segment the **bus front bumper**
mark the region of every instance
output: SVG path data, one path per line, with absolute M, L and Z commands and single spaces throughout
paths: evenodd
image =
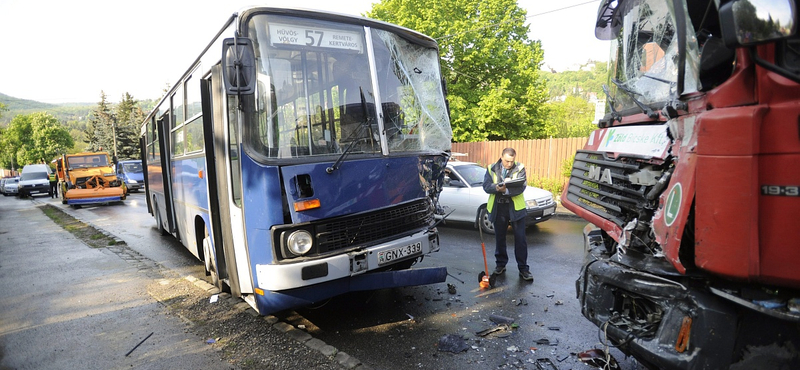
M 279 291 L 310 286 L 339 279 L 366 274 L 373 278 L 376 271 L 389 269 L 396 264 L 426 255 L 439 249 L 438 233 L 423 231 L 374 246 L 325 258 L 292 263 L 256 265 L 256 275 L 258 287 L 266 291 Z

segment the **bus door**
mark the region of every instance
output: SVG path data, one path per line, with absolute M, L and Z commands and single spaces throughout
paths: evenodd
M 242 209 L 240 155 L 238 120 L 229 121 L 228 116 L 227 97 L 221 75 L 222 70 L 219 64 L 212 67 L 212 73 L 210 78 L 202 80 L 201 87 L 203 106 L 203 118 L 213 122 L 204 122 L 204 133 L 206 145 L 206 158 L 208 175 L 209 203 L 214 239 L 214 247 L 216 266 L 220 281 L 228 286 L 232 295 L 237 297 L 253 292 L 253 284 L 250 275 L 249 261 L 244 239 L 244 226 Z
M 163 204 L 157 204 L 154 211 L 159 212 L 161 219 L 167 221 L 167 230 L 170 234 L 174 234 L 176 230 L 175 225 L 173 205 L 171 196 L 172 190 L 171 172 L 170 170 L 171 164 L 169 145 L 169 116 L 171 111 L 167 110 L 157 121 L 157 128 L 159 135 L 160 154 L 162 178 L 162 184 L 164 188 L 164 197 Z

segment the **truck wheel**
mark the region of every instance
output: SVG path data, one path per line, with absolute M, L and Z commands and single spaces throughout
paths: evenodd
M 480 227 L 484 233 L 489 234 L 495 234 L 494 226 L 492 222 L 490 221 L 489 217 L 489 213 L 485 206 L 479 209 L 478 216 L 478 227 Z

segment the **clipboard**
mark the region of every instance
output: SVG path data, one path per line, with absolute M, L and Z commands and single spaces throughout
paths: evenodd
M 527 184 L 526 183 L 526 178 L 522 177 L 524 178 L 519 178 L 511 180 L 507 180 L 499 183 L 496 185 L 500 186 L 504 184 L 507 188 L 518 187 L 522 187 Z

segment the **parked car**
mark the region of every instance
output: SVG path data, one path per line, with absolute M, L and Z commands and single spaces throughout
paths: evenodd
M 487 169 L 475 163 L 470 162 L 450 161 L 447 166 L 443 189 L 438 200 L 446 214 L 452 211 L 445 221 L 470 222 L 481 228 L 485 233 L 494 234 L 494 225 L 490 222 L 486 208 L 488 195 L 483 189 L 482 185 Z M 526 227 L 550 219 L 555 212 L 557 205 L 554 200 L 552 193 L 546 190 L 528 185 L 523 193 L 526 201 L 528 215 L 526 221 Z
M 17 195 L 18 191 L 19 177 L 14 177 L 12 178 L 8 178 L 4 179 L 5 181 L 3 185 L 3 193 L 5 196 L 12 195 Z
M 19 181 L 19 196 L 22 198 L 36 194 L 50 194 L 50 185 L 49 176 L 52 172 L 49 166 L 45 164 L 30 164 L 23 167 Z
M 128 191 L 137 191 L 144 188 L 144 180 L 142 162 L 141 160 L 125 160 L 117 162 L 116 169 L 118 178 L 122 179 L 125 183 Z

